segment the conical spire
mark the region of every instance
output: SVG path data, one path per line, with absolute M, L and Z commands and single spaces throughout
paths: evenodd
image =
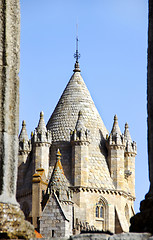
M 22 123 L 22 128 L 20 133 L 19 135 L 19 139 L 20 143 L 22 141 L 28 141 L 28 139 L 29 141 L 27 132 L 26 127 L 26 123 L 24 119 Z
M 125 126 L 124 137 L 125 135 L 125 140 L 132 142 L 131 136 L 130 135 L 128 123 L 126 123 Z
M 47 132 L 47 131 L 44 119 L 44 114 L 42 110 L 40 113 L 40 118 L 37 128 L 37 132 L 39 133 L 43 132 Z
M 119 128 L 117 115 L 114 116 L 114 121 L 112 129 L 111 134 L 114 135 L 117 133 L 117 134 L 122 135 L 121 132 L 120 128 Z
M 73 132 L 76 127 L 76 125 L 78 118 L 78 113 L 81 109 L 83 112 L 83 117 L 85 121 L 85 128 L 90 131 L 90 139 L 91 149 L 95 148 L 97 151 L 90 151 L 89 170 L 89 186 L 96 187 L 104 187 L 113 189 L 114 187 L 111 177 L 109 172 L 107 163 L 105 159 L 105 146 L 104 141 L 105 137 L 108 132 L 97 110 L 89 92 L 80 72 L 74 72 L 67 85 L 58 103 L 47 124 L 47 129 L 52 131 L 52 144 L 56 143 L 57 147 L 61 148 L 60 147 L 62 141 L 68 148 L 70 141 L 77 141 L 73 136 Z M 97 155 L 100 163 L 99 168 L 92 172 L 92 167 L 97 165 Z M 67 178 L 71 181 L 70 177 L 67 172 L 71 171 L 70 166 L 67 166 L 65 172 Z M 67 151 L 62 149 L 64 157 Z M 95 182 L 94 179 L 98 177 L 99 181 Z M 81 133 L 81 137 L 83 136 Z M 101 148 L 98 147 L 101 146 Z

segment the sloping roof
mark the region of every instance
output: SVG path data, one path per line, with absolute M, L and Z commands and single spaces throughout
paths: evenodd
M 89 175 L 88 177 L 89 187 L 113 189 L 114 187 L 108 168 L 107 162 L 106 161 L 107 151 L 105 147 L 105 142 L 106 136 L 108 132 L 96 108 L 91 96 L 81 75 L 79 70 L 77 68 L 69 81 L 56 107 L 47 124 L 47 129 L 51 130 L 52 134 L 52 142 L 58 144 L 59 141 L 58 147 L 60 148 L 60 142 L 70 142 L 70 132 L 75 129 L 78 118 L 78 114 L 80 111 L 84 113 L 82 115 L 84 122 L 84 127 L 90 131 L 89 136 L 90 145 L 89 146 L 89 162 L 88 169 Z
M 107 133 L 107 131 L 101 118 L 97 110 L 89 92 L 81 75 L 80 72 L 74 72 L 63 93 L 56 107 L 47 124 L 47 129 L 51 130 L 52 132 L 53 141 L 69 141 L 70 139 L 70 129 L 74 131 L 78 117 L 78 114 L 81 109 L 83 111 L 83 115 L 86 121 L 86 128 L 92 130 L 93 134 L 95 131 L 92 129 L 99 128 L 101 131 L 105 138 Z
M 43 237 L 40 233 L 35 230 L 34 231 L 37 239 L 38 238 L 43 238 Z

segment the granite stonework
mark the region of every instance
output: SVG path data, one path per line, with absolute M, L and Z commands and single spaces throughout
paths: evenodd
M 134 214 L 134 210 L 133 206 L 135 198 L 135 157 L 137 152 L 136 143 L 132 141 L 127 122 L 122 134 L 119 126 L 117 116 L 115 115 L 111 132 L 108 132 L 97 110 L 80 72 L 79 63 L 75 62 L 74 72 L 67 85 L 58 103 L 46 126 L 45 124 L 42 111 L 37 126 L 29 140 L 27 134 L 25 121 L 23 121 L 22 128 L 19 137 L 19 159 L 17 193 L 17 199 L 27 219 L 31 221 L 36 229 L 45 237 L 67 237 L 78 234 L 82 231 L 97 230 L 109 231 L 113 233 L 129 232 L 130 219 Z
M 23 213 L 18 206 L 10 204 L 2 203 L 0 203 L 0 238 L 7 239 L 28 239 L 34 237 L 35 237 L 34 230 L 33 226 L 27 221 L 25 221 L 25 217 Z
M 24 220 L 24 215 L 20 209 L 18 204 L 16 200 L 16 186 L 17 178 L 18 156 L 18 140 L 19 108 L 19 66 L 20 60 L 19 56 L 20 50 L 20 8 L 18 0 L 0 0 L 0 71 L 0 141 L 0 238 L 21 238 L 28 239 L 35 236 L 33 226 L 28 222 Z
M 76 239 L 83 240 L 151 240 L 150 236 L 152 235 L 149 233 L 129 233 L 115 234 L 110 236 L 109 234 L 98 234 L 94 233 L 96 234 L 82 234 L 70 237 L 69 239 L 72 240 L 70 239 L 78 240 Z
M 47 238 L 43 238 L 41 239 L 47 240 L 51 239 L 58 240 L 153 240 L 153 235 L 152 237 L 150 233 L 126 233 L 116 234 L 112 235 L 104 233 L 88 233 L 84 234 L 80 234 L 73 236 L 68 237 L 70 238 L 62 237 Z M 35 240 L 34 238 L 33 240 Z

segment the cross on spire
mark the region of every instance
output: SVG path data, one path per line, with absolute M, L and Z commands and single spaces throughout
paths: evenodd
M 80 54 L 78 50 L 78 40 L 79 42 L 78 37 L 78 23 L 76 26 L 77 30 L 76 31 L 76 51 L 74 55 L 74 57 L 76 60 L 77 63 L 79 58 L 80 58 Z

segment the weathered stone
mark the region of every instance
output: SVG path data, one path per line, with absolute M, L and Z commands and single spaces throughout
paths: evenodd
M 90 233 L 86 234 L 81 234 L 73 236 L 70 237 L 70 240 L 78 240 L 76 239 L 81 240 L 109 240 L 109 236 L 111 235 L 105 234 L 95 234 L 97 233 L 93 234 L 88 234 Z
M 17 178 L 18 156 L 18 135 L 19 113 L 19 66 L 20 60 L 19 56 L 20 50 L 20 13 L 19 0 L 0 0 L 0 71 L 0 140 L 0 207 L 0 238 L 22 238 L 27 239 L 35 236 L 34 232 L 34 228 L 29 223 L 24 220 L 24 216 L 16 200 L 16 186 Z
M 35 237 L 34 228 L 30 223 L 24 220 L 24 218 L 25 218 L 23 213 L 18 206 L 9 204 L 0 203 L 0 238 L 8 239 L 6 238 L 15 239 L 28 239 L 33 237 L 33 238 Z
M 153 233 L 153 66 L 153 15 L 153 1 L 149 0 L 149 17 L 148 38 L 148 63 L 147 84 L 147 101 L 148 121 L 148 151 L 149 169 L 149 173 L 150 187 L 149 192 L 145 195 L 145 200 L 141 202 L 140 207 L 140 213 L 136 214 L 131 220 L 131 224 L 130 229 L 131 232 L 142 232 L 144 231 Z
M 117 234 L 110 236 L 108 240 L 146 240 L 152 235 L 149 233 L 120 233 L 122 234 Z

